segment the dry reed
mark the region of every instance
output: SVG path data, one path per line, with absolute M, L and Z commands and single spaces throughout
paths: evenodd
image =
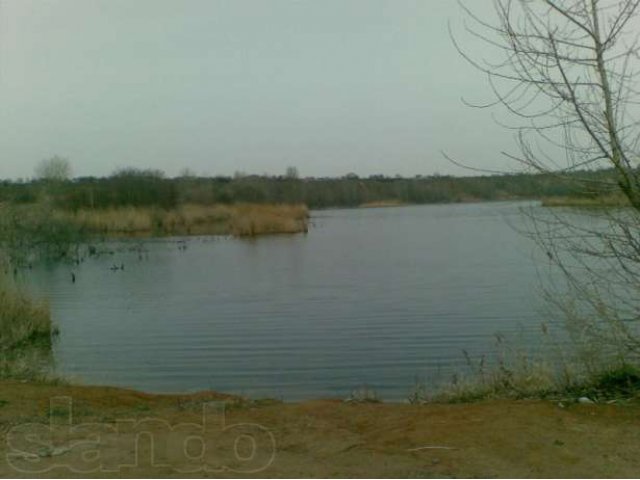
M 629 205 L 628 199 L 619 194 L 612 194 L 610 195 L 606 195 L 594 197 L 572 197 L 568 196 L 558 197 L 548 197 L 542 199 L 542 206 L 549 207 L 580 207 L 584 208 L 601 207 L 621 207 Z
M 100 210 L 81 210 L 74 212 L 58 211 L 56 215 L 90 233 L 117 236 L 229 234 L 240 236 L 252 236 L 265 234 L 296 233 L 306 232 L 308 227 L 308 208 L 303 205 L 261 205 L 257 204 L 207 205 L 186 204 L 172 210 L 164 210 L 157 208 L 137 208 L 131 207 Z

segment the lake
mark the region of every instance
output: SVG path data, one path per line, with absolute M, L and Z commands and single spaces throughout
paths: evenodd
M 542 263 L 534 244 L 511 226 L 520 221 L 520 203 L 482 203 L 370 209 L 312 211 L 312 227 L 308 235 L 263 237 L 252 240 L 217 237 L 198 237 L 124 241 L 101 245 L 113 253 L 89 257 L 81 265 L 57 264 L 36 267 L 24 276 L 31 289 L 49 299 L 60 336 L 55 347 L 56 371 L 76 382 L 130 387 L 153 392 L 186 392 L 209 389 L 258 397 L 268 396 L 294 400 L 323 397 L 345 398 L 354 389 L 367 384 L 383 399 L 402 400 L 417 380 L 431 382 L 465 366 L 463 350 L 474 356 L 494 353 L 495 333 L 526 340 L 540 331 L 541 311 L 538 271 Z

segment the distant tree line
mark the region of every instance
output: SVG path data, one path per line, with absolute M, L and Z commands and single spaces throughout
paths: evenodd
M 544 174 L 520 174 L 465 177 L 441 176 L 391 177 L 375 175 L 364 178 L 351 174 L 338 178 L 300 178 L 296 170 L 291 169 L 281 176 L 236 175 L 232 177 L 198 177 L 190 174 L 175 178 L 166 178 L 162 171 L 127 168 L 118 171 L 108 177 L 84 177 L 71 180 L 52 182 L 46 178 L 24 181 L 0 181 L 0 202 L 35 203 L 46 195 L 56 207 L 73 210 L 84 208 L 100 209 L 129 206 L 155 206 L 169 209 L 185 203 L 205 204 L 258 203 L 305 203 L 311 208 L 354 207 L 371 202 L 388 201 L 416 204 L 522 199 L 564 196 L 596 196 L 603 192 L 585 190 L 582 182 L 575 181 L 577 176 L 598 179 L 597 185 L 606 185 L 611 171 L 578 172 L 570 175 Z

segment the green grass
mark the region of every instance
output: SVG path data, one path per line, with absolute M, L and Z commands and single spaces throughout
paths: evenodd
M 581 384 L 574 385 L 567 389 L 568 393 L 572 393 L 576 396 L 585 396 L 593 400 L 604 400 L 620 398 L 626 398 L 640 396 L 640 367 L 633 364 L 623 363 L 598 372 L 597 372 L 587 379 Z

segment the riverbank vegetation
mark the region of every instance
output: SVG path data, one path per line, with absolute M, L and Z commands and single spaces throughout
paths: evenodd
M 39 167 L 37 179 L 26 181 L 0 181 L 0 246 L 18 257 L 18 263 L 27 263 L 35 250 L 51 258 L 61 258 L 68 255 L 78 243 L 91 237 L 146 236 L 212 234 L 227 234 L 241 236 L 306 232 L 308 228 L 308 208 L 393 206 L 413 204 L 515 199 L 564 198 L 598 198 L 597 192 L 583 192 L 575 188 L 576 176 L 606 179 L 611 172 L 579 172 L 567 176 L 523 174 L 478 177 L 420 176 L 405 178 L 376 175 L 363 178 L 350 174 L 340 178 L 299 178 L 295 169 L 290 169 L 285 176 L 263 176 L 238 174 L 233 177 L 199 177 L 187 174 L 169 179 L 161 171 L 126 168 L 104 178 L 65 178 L 72 169 L 63 158 L 55 157 Z
M 33 380 L 42 379 L 52 362 L 52 344 L 57 331 L 52 322 L 49 306 L 46 302 L 35 300 L 12 286 L 6 281 L 0 281 L 0 379 L 15 378 L 25 380 Z
M 567 403 L 615 403 L 640 399 L 640 365 L 627 359 L 595 361 L 588 366 L 579 362 L 565 363 L 561 361 L 552 361 L 550 355 L 536 358 L 521 354 L 517 358 L 506 361 L 502 358 L 490 363 L 484 358 L 473 361 L 467 357 L 467 369 L 454 374 L 450 380 L 434 385 L 428 385 L 419 382 L 410 390 L 408 401 L 415 404 L 438 403 L 461 403 L 494 400 L 550 399 Z
M 570 346 L 581 359 L 558 386 L 555 377 L 533 382 L 549 390 L 569 390 L 575 385 L 581 388 L 608 391 L 621 384 L 638 391 L 640 347 L 639 297 L 640 279 L 640 243 L 637 236 L 640 223 L 640 170 L 637 152 L 637 141 L 640 129 L 633 107 L 639 103 L 637 59 L 640 52 L 635 26 L 640 10 L 640 3 L 632 0 L 552 2 L 496 0 L 493 4 L 493 15 L 462 5 L 464 29 L 453 34 L 455 45 L 462 57 L 488 77 L 493 97 L 469 102 L 483 109 L 490 109 L 500 125 L 517 134 L 515 147 L 503 153 L 518 164 L 544 175 L 590 169 L 608 173 L 603 177 L 575 174 L 576 187 L 582 194 L 545 195 L 544 206 L 588 208 L 584 215 L 568 209 L 531 209 L 528 213 L 528 234 L 546 255 L 558 278 L 544 289 L 551 307 L 560 314 Z M 485 390 L 508 388 L 518 390 L 513 378 L 526 379 L 536 376 L 525 369 L 518 371 L 499 364 L 495 373 L 485 380 Z M 490 66 L 483 58 L 495 56 Z
M 377 200 L 379 201 L 366 202 L 358 206 L 361 208 L 383 208 L 398 207 L 407 205 L 398 200 Z
M 299 233 L 307 231 L 308 209 L 303 205 L 266 205 L 254 204 L 208 205 L 185 204 L 169 210 L 151 207 L 123 207 L 98 210 L 82 209 L 74 211 L 57 210 L 54 215 L 63 222 L 89 235 L 126 236 L 231 234 L 237 236 L 253 236 L 262 234 Z
M 542 206 L 547 207 L 573 207 L 586 208 L 609 207 L 630 207 L 630 202 L 624 195 L 618 194 L 604 194 L 597 196 L 569 196 L 547 197 L 542 199 Z
M 46 303 L 34 301 L 24 294 L 11 287 L 0 286 L 0 304 L 2 308 L 0 312 L 0 348 L 4 351 L 17 348 L 36 343 L 49 343 L 53 333 L 49 308 Z
M 45 250 L 48 257 L 64 257 L 74 245 L 90 236 L 131 236 L 217 234 L 248 236 L 264 234 L 307 232 L 307 208 L 396 206 L 407 204 L 439 203 L 473 201 L 543 199 L 546 205 L 589 205 L 603 201 L 608 205 L 616 186 L 610 181 L 611 171 L 585 171 L 564 175 L 521 174 L 468 177 L 433 176 L 405 178 L 376 175 L 363 178 L 350 174 L 340 178 L 299 178 L 294 168 L 284 176 L 237 175 L 233 177 L 198 177 L 186 174 L 175 178 L 166 178 L 162 171 L 123 169 L 106 178 L 65 178 L 62 172 L 71 172 L 71 167 L 61 169 L 64 159 L 55 158 L 42 167 L 37 179 L 28 181 L 0 181 L 0 243 L 10 251 L 26 257 L 34 250 Z M 601 187 L 596 192 L 577 188 L 586 177 Z
M 274 204 L 232 204 L 206 205 L 184 204 L 168 209 L 155 206 L 140 207 L 132 206 L 113 207 L 102 209 L 91 209 L 85 208 L 73 210 L 56 207 L 51 200 L 46 198 L 40 202 L 11 204 L 0 204 L 0 253 L 7 258 L 12 267 L 30 265 L 36 258 L 57 259 L 72 258 L 82 242 L 103 238 L 141 236 L 145 237 L 175 235 L 219 235 L 252 236 L 267 234 L 288 234 L 303 233 L 307 231 L 309 214 L 306 205 Z
M 352 174 L 334 178 L 247 175 L 204 177 L 188 175 L 168 179 L 161 171 L 125 169 L 103 178 L 83 177 L 64 181 L 44 179 L 28 181 L 0 181 L 0 203 L 27 204 L 40 203 L 45 196 L 56 208 L 69 211 L 114 209 L 124 207 L 152 207 L 168 210 L 186 205 L 279 204 L 303 204 L 313 209 L 347 207 L 378 203 L 409 204 L 450 203 L 473 201 L 520 200 L 563 197 L 592 198 L 610 194 L 618 188 L 610 170 L 573 172 L 566 174 L 516 174 L 464 177 L 438 175 L 407 177 L 390 177 L 379 175 L 364 177 Z M 584 188 L 584 181 L 591 181 L 597 188 Z

